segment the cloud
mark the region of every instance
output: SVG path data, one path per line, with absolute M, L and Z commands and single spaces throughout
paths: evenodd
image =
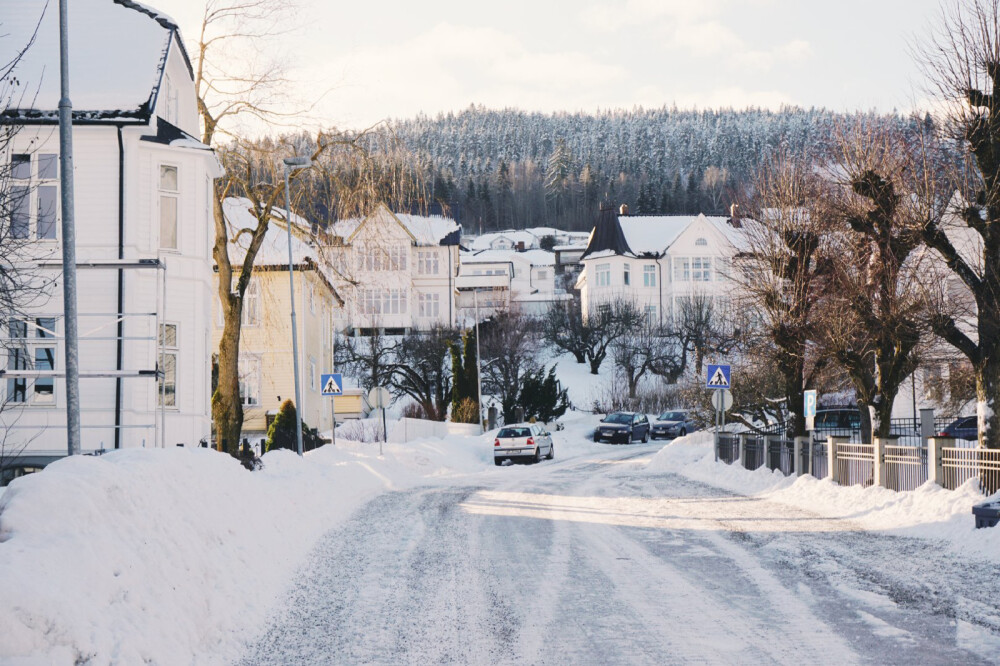
M 721 11 L 723 3 L 719 0 L 627 0 L 610 5 L 606 2 L 588 6 L 581 11 L 579 19 L 584 26 L 600 31 L 617 30 L 627 27 L 646 25 L 652 21 L 689 22 L 714 17 Z

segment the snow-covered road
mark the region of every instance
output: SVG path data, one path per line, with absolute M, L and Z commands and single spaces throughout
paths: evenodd
M 825 518 L 760 498 L 736 496 L 673 474 L 650 474 L 642 469 L 658 445 L 604 448 L 599 454 L 489 471 L 438 485 L 380 495 L 320 539 L 293 588 L 239 663 L 514 664 L 823 663 L 992 663 L 1000 653 L 1000 566 L 971 559 L 959 561 L 930 542 L 863 531 L 845 520 Z

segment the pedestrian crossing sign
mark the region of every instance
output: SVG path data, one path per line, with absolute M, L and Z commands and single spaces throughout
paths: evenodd
M 327 396 L 335 396 L 343 394 L 343 389 L 342 374 L 338 373 L 332 374 L 322 374 L 321 377 L 322 395 Z
M 711 389 L 727 389 L 731 388 L 731 365 L 708 364 L 707 369 L 706 388 Z

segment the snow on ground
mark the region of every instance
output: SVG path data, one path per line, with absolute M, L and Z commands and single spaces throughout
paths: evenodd
M 743 495 L 752 495 L 794 506 L 826 516 L 847 519 L 866 529 L 885 531 L 893 534 L 940 540 L 957 552 L 974 553 L 1000 563 L 1000 529 L 976 529 L 971 507 L 985 500 L 971 481 L 955 491 L 948 491 L 928 482 L 913 492 L 897 492 L 882 488 L 866 488 L 859 486 L 840 486 L 827 480 L 819 480 L 810 476 L 786 477 L 779 472 L 762 469 L 751 471 L 714 460 L 711 432 L 701 431 L 676 440 L 662 449 L 647 465 L 647 473 L 674 473 Z

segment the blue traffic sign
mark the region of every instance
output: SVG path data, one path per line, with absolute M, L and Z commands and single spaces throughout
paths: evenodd
M 332 374 L 322 374 L 321 377 L 322 395 L 327 396 L 343 395 L 343 385 L 342 374 L 338 373 L 334 373 Z
M 731 388 L 731 365 L 708 364 L 707 369 L 706 388 L 711 389 L 727 389 Z
M 817 392 L 814 390 L 806 390 L 804 393 L 804 409 L 803 416 L 807 418 L 810 417 L 815 417 L 817 404 Z

